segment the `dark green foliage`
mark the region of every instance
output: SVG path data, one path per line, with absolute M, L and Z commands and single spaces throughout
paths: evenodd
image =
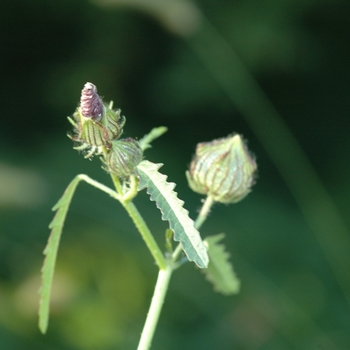
M 216 205 L 203 229 L 203 236 L 218 232 L 226 232 L 225 244 L 242 283 L 241 294 L 227 298 L 217 294 L 189 264 L 177 275 L 167 300 L 158 339 L 154 341 L 154 350 L 196 349 L 236 350 L 343 349 L 350 349 L 348 292 L 344 295 L 319 244 L 286 185 L 252 128 L 182 37 L 169 33 L 163 12 L 101 7 L 90 1 L 72 1 L 20 0 L 3 2 L 0 13 L 1 45 L 1 140 L 0 289 L 3 302 L 0 320 L 0 342 L 5 350 L 49 349 L 62 350 L 90 350 L 92 345 L 99 350 L 115 349 L 134 350 L 154 283 L 155 267 L 143 264 L 148 256 L 127 215 L 119 210 L 119 204 L 87 185 L 78 193 L 72 204 L 60 252 L 60 271 L 66 279 L 57 281 L 57 287 L 64 292 L 52 315 L 49 332 L 43 337 L 36 328 L 40 264 L 52 214 L 49 209 L 77 173 L 84 172 L 105 183 L 109 180 L 98 159 L 88 162 L 71 149 L 72 143 L 65 135 L 70 128 L 65 119 L 79 103 L 79 91 L 85 82 L 92 81 L 98 85 L 106 101 L 113 99 L 116 107 L 120 107 L 129 119 L 125 137 L 139 137 L 156 125 L 166 125 L 170 132 L 147 152 L 147 159 L 165 164 L 163 169 L 177 185 L 177 189 L 193 217 L 200 205 L 199 200 L 187 187 L 184 171 L 190 162 L 196 143 L 226 135 L 233 130 L 244 134 L 256 155 L 259 166 L 258 183 L 247 199 L 234 206 Z M 296 137 L 330 193 L 347 226 L 350 193 L 349 168 L 350 89 L 349 2 L 345 0 L 231 1 L 196 0 L 195 4 L 234 49 Z M 152 228 L 158 229 L 160 212 L 140 195 L 137 199 Z M 319 194 L 315 191 L 309 198 L 309 207 L 315 218 L 320 216 L 313 205 L 319 203 Z M 335 249 L 341 266 L 350 267 L 349 254 Z M 271 132 L 271 125 L 258 113 L 261 123 L 258 128 L 261 133 Z M 277 135 L 270 141 L 279 143 L 278 153 L 285 151 L 284 136 Z M 215 61 L 222 62 L 222 57 L 214 47 L 206 47 Z M 249 106 L 254 102 L 249 94 L 236 96 Z M 330 242 L 342 245 L 333 232 L 329 232 Z M 157 240 L 163 239 L 167 223 L 158 232 Z M 303 174 L 298 163 L 290 159 L 295 170 Z M 235 79 L 239 87 L 244 87 L 246 82 Z M 115 295 L 124 296 L 119 304 Z M 116 244 L 120 250 L 107 249 Z M 71 329 L 79 329 L 80 338 Z M 327 218 L 327 208 L 322 217 Z M 116 315 L 112 320 L 110 310 Z

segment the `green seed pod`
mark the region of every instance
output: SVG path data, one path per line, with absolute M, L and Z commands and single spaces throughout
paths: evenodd
M 136 166 L 142 161 L 143 153 L 137 141 L 131 138 L 127 138 L 125 139 L 117 140 L 112 142 L 112 146 L 107 155 L 105 160 L 106 166 L 106 170 L 112 173 L 121 178 L 127 177 L 133 173 Z
M 190 188 L 194 191 L 201 194 L 205 194 L 212 197 L 215 201 L 223 203 L 234 203 L 240 201 L 249 193 L 252 186 L 255 182 L 255 174 L 257 167 L 255 159 L 249 152 L 240 135 L 238 134 L 225 138 L 198 144 L 196 149 L 196 153 L 191 163 L 190 168 L 186 173 Z

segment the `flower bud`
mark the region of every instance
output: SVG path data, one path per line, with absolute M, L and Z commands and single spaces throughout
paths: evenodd
M 99 121 L 102 119 L 103 109 L 103 105 L 101 100 L 97 92 L 97 87 L 93 84 L 89 82 L 85 84 L 81 94 L 80 107 L 82 115 L 87 118 L 91 118 L 95 121 Z
M 255 182 L 255 174 L 257 167 L 254 157 L 249 152 L 240 135 L 238 134 L 225 138 L 198 144 L 196 149 L 196 153 L 190 165 L 190 170 L 186 174 L 190 188 L 194 191 L 201 194 L 205 194 L 212 197 L 215 201 L 223 203 L 234 203 L 240 201 L 249 193 L 252 186 Z
M 127 138 L 111 142 L 112 146 L 110 150 L 107 155 L 105 163 L 107 167 L 106 170 L 114 174 L 119 177 L 126 177 L 130 175 L 134 172 L 134 168 L 142 161 L 143 153 L 137 141 L 131 138 Z
M 110 105 L 104 104 L 97 93 L 97 89 L 95 85 L 91 83 L 86 83 L 82 91 L 81 96 L 80 105 L 73 115 L 74 121 L 69 118 L 70 122 L 75 126 L 75 134 L 71 138 L 80 144 L 74 149 L 87 151 L 86 157 L 91 157 L 92 155 L 102 153 L 103 147 L 110 149 L 112 141 L 117 139 L 122 135 L 125 122 L 125 117 L 121 115 L 121 109 L 113 110 L 112 107 L 112 102 Z
M 107 132 L 109 140 L 114 140 L 118 139 L 122 135 L 124 126 L 126 121 L 125 116 L 121 115 L 121 111 L 120 109 L 114 110 L 108 106 L 106 106 L 106 110 L 104 119 L 101 122 L 105 128 Z

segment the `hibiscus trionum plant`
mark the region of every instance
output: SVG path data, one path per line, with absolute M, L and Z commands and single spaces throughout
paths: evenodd
M 155 128 L 138 141 L 131 138 L 121 138 L 126 120 L 119 109 L 114 110 L 112 102 L 108 104 L 104 103 L 99 96 L 95 85 L 87 82 L 82 90 L 80 104 L 72 118 L 68 118 L 74 129 L 69 136 L 75 143 L 74 149 L 82 151 L 86 159 L 98 155 L 103 163 L 103 168 L 111 177 L 113 189 L 102 184 L 83 174 L 77 175 L 68 186 L 63 195 L 53 209 L 57 213 L 49 226 L 52 231 L 44 252 L 45 258 L 42 270 L 42 284 L 40 292 L 39 327 L 42 333 L 47 332 L 49 313 L 50 295 L 59 243 L 65 219 L 73 196 L 80 181 L 84 181 L 116 199 L 128 213 L 153 257 L 159 271 L 154 293 L 137 350 L 149 349 L 157 324 L 172 273 L 187 261 L 192 262 L 201 269 L 216 291 L 226 295 L 238 293 L 240 284 L 228 259 L 229 255 L 220 242 L 223 238 L 223 234 L 202 238 L 198 231 L 206 219 L 213 203 L 236 203 L 247 195 L 255 181 L 256 165 L 255 159 L 249 152 L 241 136 L 237 134 L 209 142 L 199 143 L 189 169 L 186 173 L 190 188 L 194 191 L 206 197 L 195 221 L 191 220 L 181 201 L 174 190 L 176 184 L 167 182 L 167 177 L 158 171 L 163 164 L 155 164 L 145 159 L 143 152 L 149 148 L 152 141 L 167 131 L 165 127 Z M 166 251 L 162 251 L 144 219 L 133 202 L 134 197 L 145 188 L 161 213 L 161 219 L 170 223 L 164 235 Z

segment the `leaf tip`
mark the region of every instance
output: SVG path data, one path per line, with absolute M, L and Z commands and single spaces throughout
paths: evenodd
M 47 324 L 42 324 L 39 320 L 39 324 L 38 324 L 40 332 L 44 335 L 46 334 L 48 326 L 47 328 Z

